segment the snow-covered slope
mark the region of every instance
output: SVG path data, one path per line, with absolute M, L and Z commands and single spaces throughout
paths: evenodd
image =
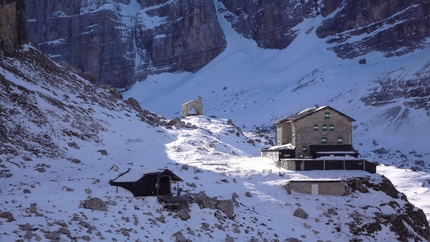
M 102 241 L 106 240 L 127 241 L 187 241 L 284 241 L 289 239 L 305 241 L 326 241 L 365 240 L 390 241 L 406 239 L 425 240 L 428 230 L 424 213 L 410 203 L 381 176 L 360 171 L 324 172 L 294 172 L 280 169 L 270 160 L 258 157 L 258 149 L 268 145 L 266 136 L 245 132 L 230 119 L 202 116 L 168 120 L 139 109 L 132 100 L 124 101 L 114 92 L 96 87 L 69 70 L 44 57 L 34 48 L 28 47 L 10 56 L 2 56 L 0 64 L 1 104 L 1 131 L 2 151 L 0 155 L 0 241 Z M 129 192 L 109 185 L 109 181 L 130 168 L 138 173 L 168 168 L 184 180 L 179 186 L 193 196 L 207 196 L 208 206 L 195 202 L 190 204 L 189 210 L 168 211 L 153 197 L 133 198 Z M 354 186 L 346 196 L 321 196 L 289 193 L 284 187 L 290 179 L 356 179 L 363 178 L 353 182 Z M 402 183 L 404 190 L 411 191 L 416 185 L 404 186 L 412 181 L 424 185 L 420 197 L 428 196 L 424 179 L 430 179 L 423 174 L 421 178 L 413 177 Z M 55 146 L 43 146 L 47 140 Z M 95 205 L 89 201 L 99 201 Z M 426 214 L 430 210 L 424 206 Z
M 256 43 L 238 35 L 219 12 L 218 17 L 227 39 L 228 45 L 226 50 L 206 66 L 196 73 L 163 74 L 150 76 L 146 81 L 136 84 L 123 95 L 136 98 L 144 108 L 170 118 L 180 116 L 180 104 L 199 96 L 203 97 L 205 114 L 231 119 L 244 130 L 256 130 L 267 129 L 276 120 L 315 105 L 329 105 L 356 119 L 354 126 L 354 145 L 367 159 L 382 163 L 428 171 L 430 166 L 427 135 L 430 131 L 429 85 L 430 75 L 428 68 L 430 61 L 430 48 L 420 50 L 398 57 L 386 58 L 380 53 L 371 53 L 356 59 L 339 59 L 332 51 L 328 50 L 331 46 L 316 36 L 315 29 L 324 19 L 320 16 L 305 20 L 296 27 L 299 36 L 284 50 L 266 50 L 257 48 Z

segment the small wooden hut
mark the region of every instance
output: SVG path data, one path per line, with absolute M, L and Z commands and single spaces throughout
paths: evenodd
M 130 169 L 122 173 L 114 179 L 109 181 L 109 185 L 120 187 L 130 191 L 135 197 L 142 196 L 172 196 L 172 182 L 176 182 L 177 186 L 177 191 L 180 191 L 179 186 L 179 182 L 184 181 L 176 175 L 171 171 L 167 169 L 151 172 L 145 173 L 137 171 L 133 171 Z

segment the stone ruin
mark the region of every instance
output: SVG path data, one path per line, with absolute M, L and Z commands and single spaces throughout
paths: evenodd
M 182 116 L 186 117 L 187 116 L 199 115 L 203 115 L 203 109 L 202 98 L 199 96 L 197 96 L 197 100 L 191 100 L 183 104 L 182 105 Z M 195 113 L 192 112 L 194 111 Z

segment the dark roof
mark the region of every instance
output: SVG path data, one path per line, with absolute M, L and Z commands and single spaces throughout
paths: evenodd
M 315 113 L 319 111 L 327 108 L 337 112 L 342 115 L 348 118 L 352 121 L 354 121 L 356 120 L 335 109 L 329 106 L 317 106 L 309 108 L 303 110 L 299 112 L 274 122 L 276 123 L 274 124 L 286 122 L 291 122 L 296 121 L 310 115 Z
M 152 176 L 154 176 L 167 175 L 171 177 L 171 181 L 183 181 L 183 180 L 171 171 L 167 169 L 162 169 L 162 170 L 145 173 L 141 171 L 137 171 L 129 169 L 128 170 L 124 172 L 119 174 L 116 178 L 110 181 L 111 182 L 135 182 L 145 177 Z
M 170 176 L 172 181 L 183 181 L 183 180 L 171 171 L 167 169 L 162 170 L 157 172 L 147 173 L 143 176 L 152 176 L 150 175 L 155 176 L 166 175 Z
M 358 156 L 358 151 L 354 149 L 352 145 L 309 145 L 309 146 L 311 150 L 312 156 L 317 157 L 323 156 L 338 155 L 343 155 Z

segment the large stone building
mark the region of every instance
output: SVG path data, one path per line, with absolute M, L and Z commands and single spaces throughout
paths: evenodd
M 329 106 L 314 106 L 277 121 L 274 124 L 276 128 L 276 145 L 260 150 L 262 156 L 273 160 L 283 167 L 290 170 L 365 170 L 375 174 L 376 170 L 376 164 L 358 158 L 359 153 L 352 147 L 352 123 L 356 120 Z
M 283 146 L 290 143 L 295 149 L 295 157 L 323 156 L 324 152 L 335 151 L 340 155 L 350 154 L 356 156 L 356 152 L 352 147 L 352 123 L 356 120 L 328 106 L 317 106 L 309 108 L 277 121 L 273 124 L 276 126 L 276 146 Z

